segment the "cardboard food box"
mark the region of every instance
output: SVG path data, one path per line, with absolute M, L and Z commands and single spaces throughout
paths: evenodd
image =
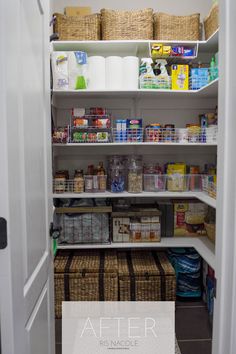
M 204 223 L 205 218 L 208 212 L 208 206 L 204 203 L 192 201 L 181 201 L 177 200 L 179 201 L 174 201 L 174 236 L 206 236 L 206 231 Z
M 91 13 L 91 7 L 66 7 L 65 10 L 65 15 L 70 16 L 83 16 L 90 15 Z
M 189 65 L 172 65 L 172 90 L 188 90 L 189 88 Z

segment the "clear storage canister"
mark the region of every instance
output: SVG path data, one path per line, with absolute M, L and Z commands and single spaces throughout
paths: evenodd
M 123 156 L 117 156 L 119 155 L 115 156 L 111 156 L 109 159 L 109 185 L 111 192 L 116 193 L 124 192 L 125 190 L 125 161 Z
M 143 190 L 143 174 L 142 157 L 140 156 L 130 156 L 128 160 L 128 192 L 131 193 L 141 193 Z

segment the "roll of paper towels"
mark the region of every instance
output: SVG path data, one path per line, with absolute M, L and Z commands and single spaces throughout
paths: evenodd
M 92 56 L 88 58 L 88 89 L 93 90 L 105 90 L 106 86 L 105 85 L 105 73 L 106 75 L 105 68 L 105 58 L 101 56 Z
M 117 56 L 111 56 L 106 58 L 106 89 L 109 90 L 119 90 L 123 89 L 123 60 L 121 57 Z
M 138 89 L 139 77 L 139 58 L 134 56 L 128 56 L 123 58 L 123 89 L 126 90 L 134 90 Z
M 68 67 L 68 56 L 66 52 L 52 52 L 51 57 L 52 70 L 53 82 L 53 89 L 56 90 L 68 90 L 69 86 Z

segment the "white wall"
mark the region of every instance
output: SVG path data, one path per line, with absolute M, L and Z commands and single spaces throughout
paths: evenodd
M 94 0 L 52 0 L 52 12 L 63 12 L 65 6 L 90 6 L 93 12 L 99 12 L 100 8 L 119 9 L 141 9 L 146 7 L 150 7 L 157 11 L 167 12 L 178 15 L 187 15 L 192 13 L 197 12 L 201 13 L 202 18 L 206 16 L 211 8 L 212 0 L 128 0 L 115 0 L 117 1 L 105 0 L 100 1 Z

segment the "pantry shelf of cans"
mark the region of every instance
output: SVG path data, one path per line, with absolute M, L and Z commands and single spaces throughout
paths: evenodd
M 54 127 L 52 138 L 52 144 L 105 143 L 141 143 L 145 142 L 150 143 L 157 143 L 202 144 L 217 144 L 217 117 L 214 112 L 203 114 L 199 116 L 199 122 L 186 124 L 186 127 L 178 128 L 172 123 L 164 125 L 158 122 L 147 124 L 144 128 L 142 119 L 133 118 L 123 119 L 113 119 L 106 109 L 98 107 L 90 108 L 89 113 L 84 109 L 72 109 L 69 124 L 63 127 Z

